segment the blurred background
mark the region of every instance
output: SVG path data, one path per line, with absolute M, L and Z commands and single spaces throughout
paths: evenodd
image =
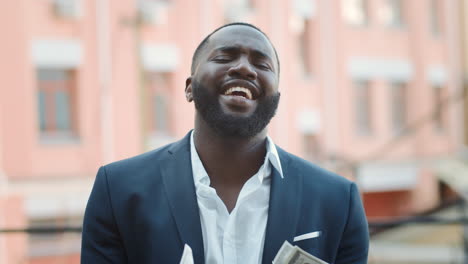
M 468 79 L 468 3 L 463 0 L 103 0 L 1 0 L 0 8 L 0 264 L 79 263 L 80 229 L 84 210 L 98 167 L 107 163 L 142 153 L 183 137 L 193 126 L 193 105 L 186 102 L 184 94 L 185 80 L 190 74 L 191 57 L 198 43 L 215 28 L 227 22 L 243 21 L 255 24 L 267 33 L 278 51 L 281 62 L 280 88 L 282 95 L 279 111 L 268 131 L 277 144 L 293 153 L 338 173 L 358 183 L 370 224 L 371 238 L 370 263 L 468 263 L 468 209 L 462 197 L 468 198 L 468 97 L 465 89 Z

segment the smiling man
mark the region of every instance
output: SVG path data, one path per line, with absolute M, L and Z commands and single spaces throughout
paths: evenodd
M 275 114 L 280 100 L 279 83 L 280 63 L 275 49 L 266 35 L 256 27 L 242 23 L 232 23 L 217 29 L 203 40 L 193 55 L 191 75 L 186 82 L 185 92 L 187 101 L 194 102 L 196 110 L 195 127 L 183 140 L 139 156 L 100 167 L 86 210 L 83 229 L 81 262 L 86 263 L 179 263 L 185 243 L 192 248 L 194 263 L 271 263 L 284 240 L 331 264 L 367 263 L 368 241 L 367 223 L 358 191 L 354 183 L 317 167 L 277 147 L 267 135 L 267 125 Z

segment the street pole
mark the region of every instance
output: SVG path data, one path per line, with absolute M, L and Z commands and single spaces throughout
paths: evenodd
M 468 204 L 466 200 L 464 199 L 463 198 L 459 209 L 461 213 L 461 219 L 463 219 L 462 225 L 463 231 L 463 235 L 462 239 L 463 241 L 462 245 L 463 249 L 463 264 L 468 264 L 468 224 L 466 220 L 468 216 Z
M 460 88 L 463 89 L 463 133 L 463 141 L 466 148 L 468 145 L 468 52 L 467 48 L 468 40 L 468 5 L 466 1 L 463 0 L 459 2 L 460 6 L 459 11 L 460 9 L 459 17 L 460 15 L 460 33 L 461 71 L 462 79 Z M 464 259 L 463 263 L 468 264 L 468 224 L 465 220 L 462 225 L 463 231 L 463 245 Z M 462 214 L 463 219 L 467 219 L 468 213 L 468 202 L 462 195 L 462 201 L 460 210 Z

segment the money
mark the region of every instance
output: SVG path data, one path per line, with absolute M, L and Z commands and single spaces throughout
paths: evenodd
M 314 256 L 303 250 L 297 246 L 293 246 L 287 241 L 285 241 L 275 257 L 272 264 L 328 264 L 328 263 Z
M 273 260 L 273 264 L 282 264 L 287 263 L 287 261 L 295 250 L 294 251 L 294 247 L 287 241 L 285 241 L 281 247 L 277 254 Z

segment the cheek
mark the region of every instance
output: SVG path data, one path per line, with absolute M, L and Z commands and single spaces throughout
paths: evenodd
M 204 70 L 202 74 L 200 76 L 200 81 L 204 82 L 205 83 L 216 84 L 224 80 L 224 75 L 225 77 L 229 68 L 226 66 L 222 67 L 218 66 L 211 66 L 207 65 Z
M 259 77 L 259 82 L 260 84 L 263 88 L 265 93 L 269 95 L 274 94 L 276 94 L 278 91 L 278 81 L 276 77 L 272 74 L 266 74 Z

